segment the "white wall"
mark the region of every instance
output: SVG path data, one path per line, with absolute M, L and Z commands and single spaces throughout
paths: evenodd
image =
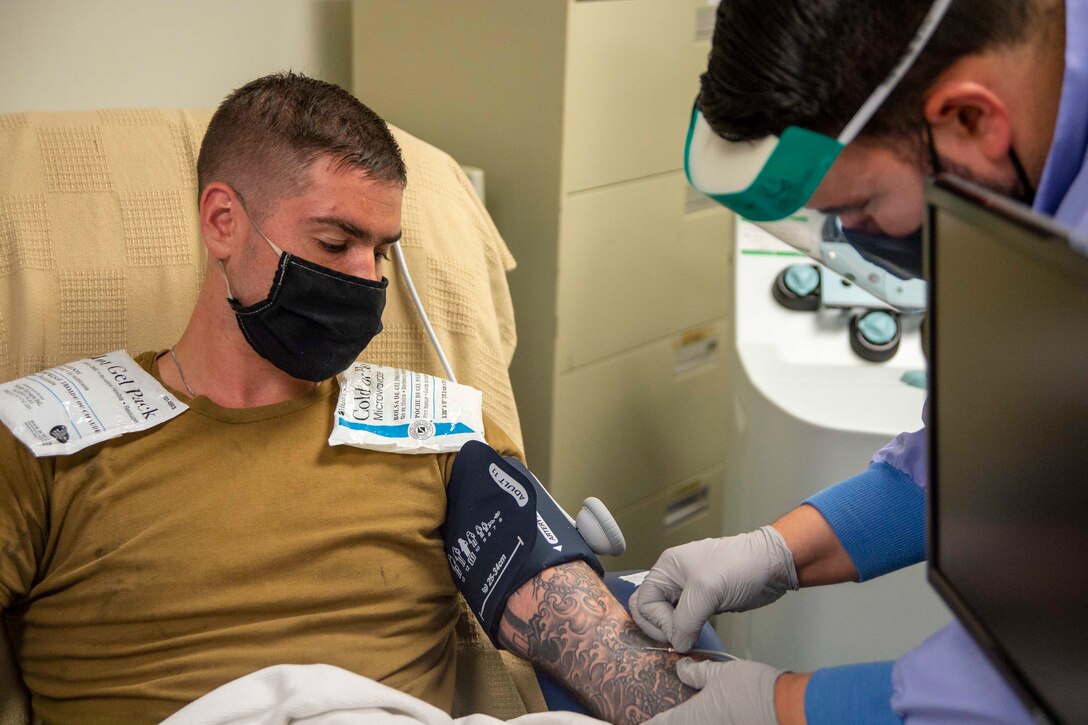
M 231 90 L 256 77 L 288 68 L 351 88 L 350 0 L 0 0 L 0 113 L 39 110 L 77 110 L 110 107 L 209 107 L 217 105 Z

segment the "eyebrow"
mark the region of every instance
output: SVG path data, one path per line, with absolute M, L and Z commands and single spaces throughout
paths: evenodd
M 826 215 L 842 215 L 849 212 L 861 212 L 869 200 L 862 197 L 861 199 L 853 200 L 847 203 L 831 207 L 823 207 L 816 209 L 820 212 Z
M 313 224 L 331 226 L 339 229 L 349 235 L 362 240 L 368 240 L 373 238 L 374 236 L 371 232 L 358 226 L 347 220 L 339 217 L 329 216 L 308 217 L 307 222 Z M 400 240 L 403 232 L 399 232 L 392 236 L 383 238 L 379 240 L 379 245 L 385 245 L 392 244 Z
M 857 205 L 844 205 L 840 206 L 819 208 L 818 211 L 828 216 L 835 215 L 840 216 L 848 212 L 860 212 L 863 206 L 864 205 L 859 204 Z

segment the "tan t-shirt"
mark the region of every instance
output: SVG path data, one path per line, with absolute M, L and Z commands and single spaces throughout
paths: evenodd
M 253 409 L 224 409 L 201 397 L 189 402 L 190 410 L 157 428 L 111 440 L 65 457 L 36 459 L 0 425 L 0 602 L 37 715 L 47 722 L 156 722 L 223 683 L 269 665 L 281 663 L 329 663 L 369 677 L 449 710 L 453 699 L 454 629 L 459 609 L 438 529 L 445 517 L 445 487 L 453 455 L 400 455 L 327 445 L 338 387 L 328 380 L 298 400 Z M 487 440 L 506 455 L 518 455 L 507 436 L 487 420 Z M 158 378 L 154 352 L 136 358 Z

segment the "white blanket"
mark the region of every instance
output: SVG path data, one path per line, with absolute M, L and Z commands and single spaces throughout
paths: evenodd
M 225 684 L 183 708 L 165 721 L 162 725 L 267 725 L 293 723 L 312 725 L 345 725 L 363 723 L 381 725 L 490 725 L 501 722 L 487 715 L 471 715 L 453 720 L 448 714 L 425 702 L 369 679 L 331 665 L 316 664 L 312 665 L 279 665 L 268 667 Z M 602 721 L 569 712 L 560 711 L 527 715 L 508 721 L 519 725 L 601 725 Z

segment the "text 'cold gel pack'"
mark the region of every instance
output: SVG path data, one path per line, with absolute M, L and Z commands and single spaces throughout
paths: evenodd
M 92 445 L 124 434 L 148 429 L 170 420 L 189 408 L 173 396 L 123 350 L 65 364 L 0 385 L 0 419 L 37 457 L 70 454 Z
M 483 441 L 482 394 L 479 390 L 427 374 L 359 362 L 340 375 L 341 388 L 329 445 L 345 444 L 363 448 L 397 453 L 422 454 L 458 451 L 468 441 Z

